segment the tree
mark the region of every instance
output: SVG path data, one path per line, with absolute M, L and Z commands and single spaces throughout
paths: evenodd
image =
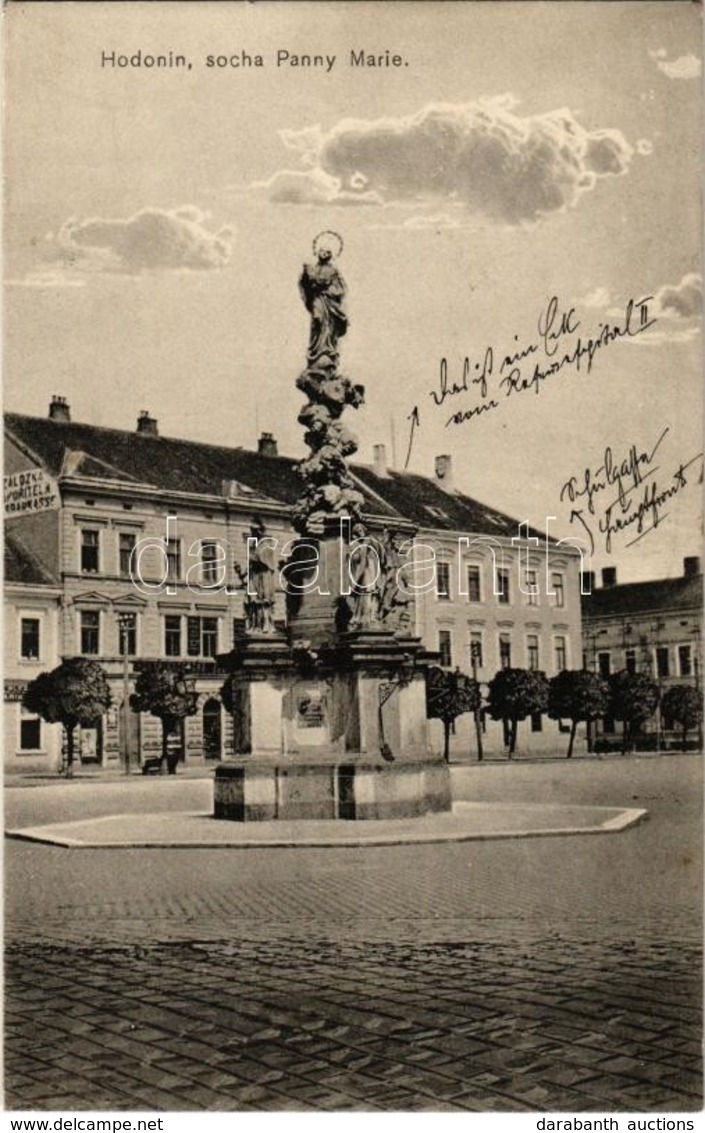
M 565 718 L 571 720 L 571 726 L 567 758 L 571 758 L 578 723 L 585 721 L 588 725 L 606 713 L 609 703 L 609 687 L 606 681 L 597 674 L 584 670 L 564 670 L 549 681 L 548 714 L 550 718 L 558 720 Z
M 661 713 L 667 727 L 672 727 L 675 723 L 682 728 L 682 750 L 686 750 L 687 735 L 688 731 L 701 726 L 703 711 L 703 694 L 701 690 L 690 685 L 680 684 L 670 687 L 665 693 L 661 702 Z
M 548 702 L 548 682 L 543 671 L 514 668 L 506 668 L 498 671 L 489 684 L 489 713 L 494 720 L 502 720 L 510 726 L 509 759 L 515 754 L 518 723 L 528 716 L 545 712 Z
M 426 691 L 427 717 L 441 719 L 444 727 L 444 758 L 448 763 L 451 726 L 457 717 L 465 713 L 478 711 L 481 700 L 478 682 L 457 670 L 453 672 L 434 666 L 427 671 Z
M 168 739 L 177 729 L 180 720 L 197 712 L 198 695 L 185 679 L 185 666 L 171 667 L 156 663 L 140 671 L 135 684 L 135 691 L 130 697 L 130 705 L 134 712 L 148 712 L 162 721 L 162 748 L 161 763 L 166 763 L 169 774 L 176 774 L 177 759 L 168 752 Z
M 610 695 L 609 714 L 623 723 L 623 731 L 622 754 L 634 750 L 637 734 L 645 721 L 654 713 L 659 702 L 659 689 L 645 673 L 634 673 L 624 669 L 610 676 L 609 681 Z
M 67 758 L 65 771 L 67 778 L 73 774 L 74 748 L 74 733 L 77 725 L 88 726 L 92 724 L 106 712 L 112 700 L 106 674 L 99 664 L 91 660 L 79 657 L 66 660 L 50 672 L 43 672 L 29 684 L 23 698 L 23 705 L 27 710 L 40 716 L 49 723 L 59 723 L 63 725 L 67 740 Z

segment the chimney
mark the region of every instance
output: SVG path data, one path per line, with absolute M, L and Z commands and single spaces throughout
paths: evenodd
M 137 422 L 137 432 L 144 435 L 154 436 L 158 436 L 158 423 L 157 419 L 153 418 L 147 410 L 141 410 Z
M 684 578 L 692 578 L 701 574 L 701 564 L 699 556 L 690 556 L 683 559 L 683 574 Z
M 610 588 L 617 585 L 617 567 L 604 567 L 602 570 L 602 584 L 603 588 Z
M 435 458 L 435 476 L 439 486 L 443 487 L 446 491 L 453 491 L 452 466 L 452 459 L 449 454 L 440 455 Z
M 386 446 L 383 444 L 377 444 L 373 446 L 373 454 L 374 472 L 379 477 L 385 478 L 388 476 Z
M 596 580 L 594 571 L 580 571 L 581 585 L 581 594 L 585 596 L 593 593 L 595 589 L 595 582 Z
M 258 454 L 262 456 L 271 457 L 276 457 L 278 454 L 278 448 L 277 441 L 271 433 L 267 432 L 263 432 L 260 437 L 258 443 Z
M 58 395 L 53 395 L 49 408 L 48 416 L 50 420 L 64 422 L 71 422 L 70 407 L 65 397 Z

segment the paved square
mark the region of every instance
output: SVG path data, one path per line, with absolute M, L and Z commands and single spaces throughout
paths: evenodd
M 6 1034 L 6 1106 L 39 1109 L 254 1110 L 693 1111 L 701 1106 L 700 831 L 700 758 L 671 758 L 466 769 L 455 774 L 457 790 L 465 798 L 647 807 L 649 820 L 617 835 L 443 845 L 285 850 L 71 850 L 27 843 L 6 843 L 7 907 Z M 8 821 L 14 826 L 44 823 L 59 810 L 66 821 L 90 813 L 183 808 L 184 795 L 200 803 L 211 787 L 207 782 L 134 783 L 63 786 L 9 791 Z

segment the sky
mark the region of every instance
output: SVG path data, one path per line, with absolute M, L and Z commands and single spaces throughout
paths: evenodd
M 606 3 L 14 4 L 4 12 L 6 65 L 4 311 L 4 401 L 8 410 L 44 416 L 52 393 L 67 396 L 74 419 L 131 430 L 142 408 L 158 417 L 161 434 L 253 448 L 260 431 L 271 431 L 285 454 L 304 456 L 296 379 L 304 366 L 309 321 L 296 285 L 317 233 L 328 230 L 343 237 L 338 266 L 346 282 L 350 328 L 341 345 L 341 370 L 366 388 L 366 406 L 345 416 L 359 440 L 358 460 L 371 464 L 373 444 L 384 443 L 396 467 L 432 475 L 435 454 L 451 454 L 455 487 L 534 526 L 580 541 L 595 567 L 617 566 L 620 581 L 677 575 L 702 542 L 701 150 L 701 17 L 698 4 L 614 1 Z M 191 67 L 156 68 L 102 65 L 103 55 L 132 56 L 183 54 Z M 399 66 L 350 66 L 351 51 L 369 56 L 399 55 Z M 336 58 L 319 66 L 292 65 L 304 55 Z M 230 66 L 243 52 L 264 66 Z M 585 346 L 606 333 L 589 366 Z M 207 66 L 208 56 L 227 58 L 227 66 Z M 493 369 L 480 381 L 489 346 Z

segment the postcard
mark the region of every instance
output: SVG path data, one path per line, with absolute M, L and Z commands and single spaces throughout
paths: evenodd
M 702 829 L 702 10 L 686 0 L 583 2 L 42 2 L 15 0 L 4 7 L 5 802 L 6 1107 L 72 1123 L 77 1114 L 111 1113 L 112 1129 L 175 1129 L 182 1118 L 269 1112 L 472 1113 L 475 1121 L 540 1129 L 695 1129 L 701 1105 Z

